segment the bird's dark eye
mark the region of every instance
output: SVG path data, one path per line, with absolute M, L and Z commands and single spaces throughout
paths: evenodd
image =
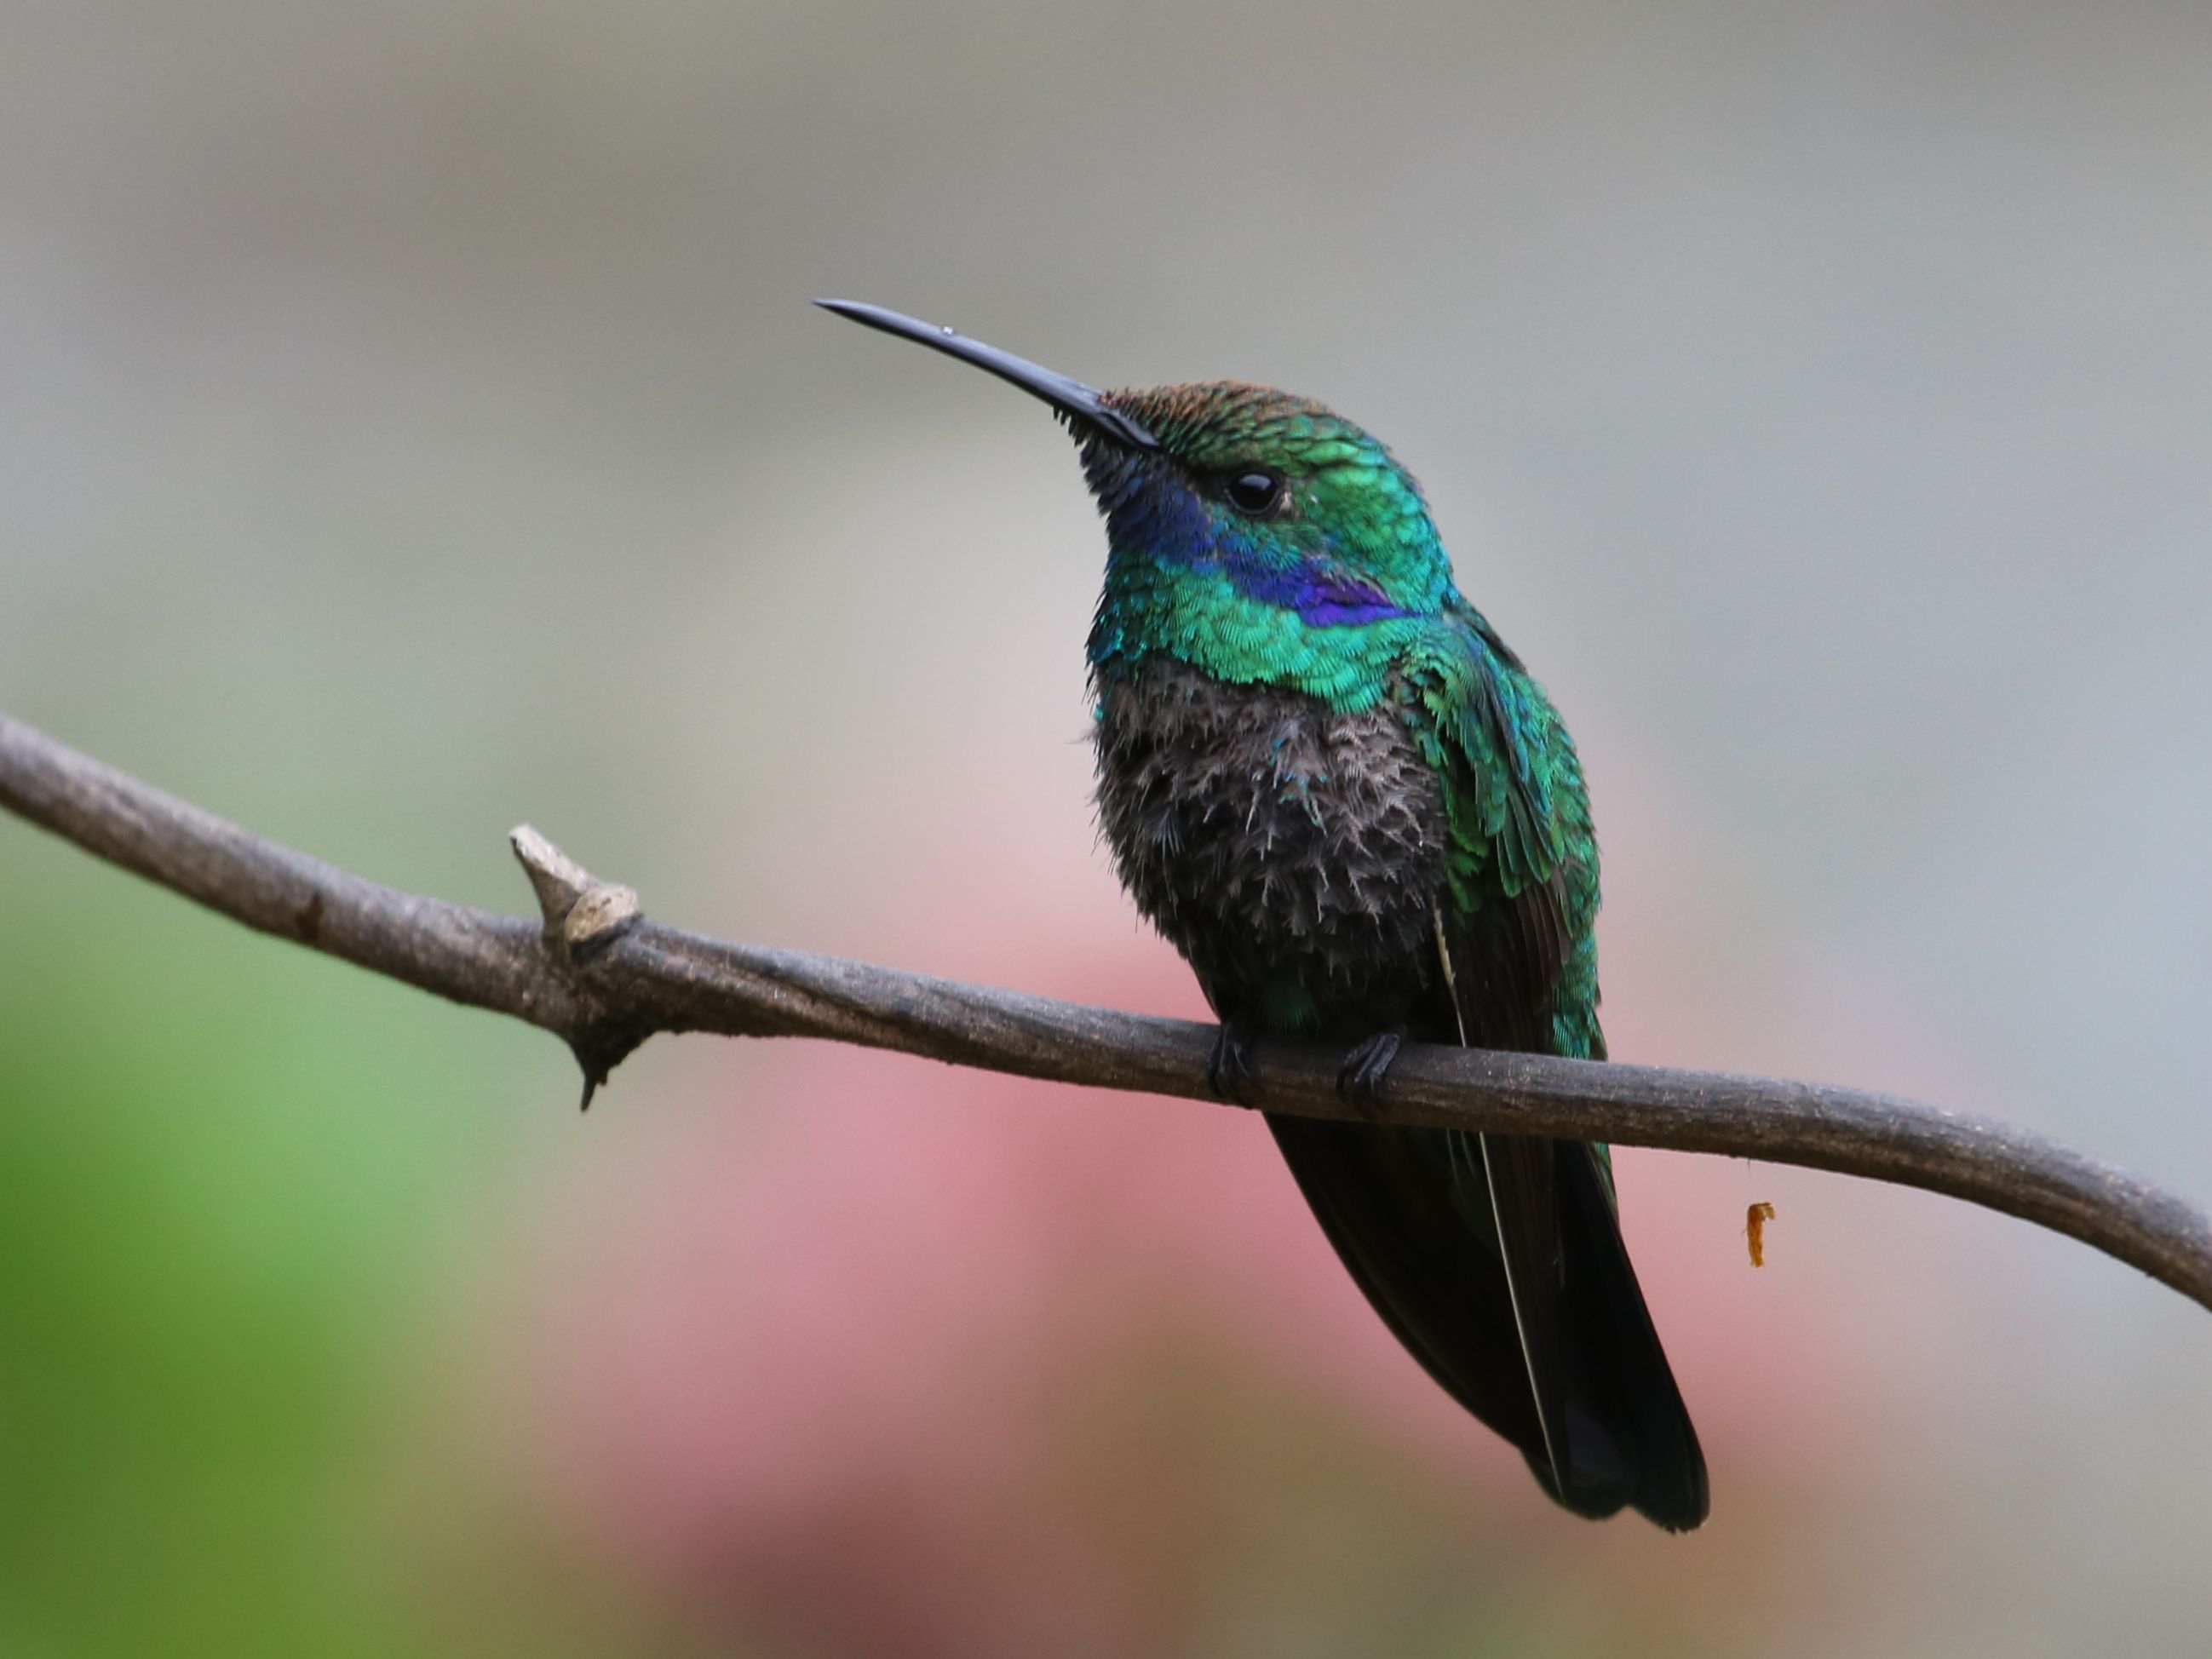
M 1282 488 L 1282 481 L 1276 474 L 1262 470 L 1255 470 L 1232 476 L 1226 483 L 1225 492 L 1231 503 L 1243 512 L 1255 514 L 1266 512 L 1276 503 Z

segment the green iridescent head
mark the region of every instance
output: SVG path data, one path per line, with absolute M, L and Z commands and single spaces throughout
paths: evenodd
M 1373 435 L 1316 402 L 1260 386 L 1216 381 L 1103 394 L 1108 409 L 1134 419 L 1158 440 L 1156 448 L 1133 447 L 1079 421 L 1075 424 L 1087 478 L 1106 518 L 1115 556 L 1219 574 L 1243 595 L 1295 612 L 1309 628 L 1340 628 L 1437 611 L 1452 591 L 1449 567 L 1417 483 Z
M 839 314 L 942 350 L 1019 386 L 1054 406 L 1076 435 L 1087 480 L 1106 520 L 1110 549 L 1106 590 L 1090 646 L 1093 665 L 1109 676 L 1161 652 L 1188 659 L 1224 678 L 1291 683 L 1341 701 L 1364 701 L 1377 689 L 1368 666 L 1383 661 L 1408 624 L 1435 616 L 1457 599 L 1448 561 L 1417 483 L 1372 434 L 1316 403 L 1261 386 L 1222 381 L 1105 392 L 954 332 L 874 307 L 824 300 Z

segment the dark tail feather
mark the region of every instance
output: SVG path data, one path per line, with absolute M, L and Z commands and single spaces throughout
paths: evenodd
M 1664 1528 L 1686 1530 L 1704 1520 L 1709 1505 L 1703 1456 L 1640 1293 L 1590 1148 L 1579 1143 L 1491 1139 L 1487 1157 L 1480 1138 L 1455 1132 L 1382 1127 L 1271 1117 L 1268 1122 L 1304 1194 L 1346 1267 L 1395 1334 L 1450 1395 L 1522 1451 L 1543 1488 L 1570 1510 L 1595 1518 L 1631 1504 Z M 1510 1255 L 1521 1267 L 1510 1282 L 1504 1266 Z
M 1589 1485 L 1587 1479 L 1579 1480 L 1569 1431 L 1568 1360 L 1559 1264 L 1563 1256 L 1556 1185 L 1557 1160 L 1547 1140 L 1476 1134 L 1498 1257 L 1502 1264 L 1517 1351 L 1533 1401 L 1541 1438 L 1540 1447 L 1526 1449 L 1533 1473 L 1556 1498 Z
M 1557 1140 L 1558 1188 L 1564 1258 L 1566 1380 L 1571 1444 L 1584 1417 L 1595 1421 L 1607 1435 L 1626 1439 L 1634 1483 L 1623 1495 L 1642 1515 L 1670 1531 L 1693 1529 L 1706 1519 L 1710 1507 L 1707 1473 L 1701 1447 L 1639 1287 L 1592 1148 L 1583 1143 Z

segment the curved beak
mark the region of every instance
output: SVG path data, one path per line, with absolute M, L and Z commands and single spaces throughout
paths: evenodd
M 1155 450 L 1161 447 L 1158 440 L 1139 422 L 1106 404 L 1097 389 L 957 332 L 948 326 L 936 326 L 882 307 L 842 300 L 816 299 L 817 305 L 862 325 L 915 341 L 985 370 L 1031 393 L 1072 419 L 1083 421 L 1113 440 L 1135 448 Z

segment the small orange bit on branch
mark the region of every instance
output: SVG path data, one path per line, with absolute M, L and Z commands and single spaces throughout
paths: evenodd
M 1750 1263 L 1754 1268 L 1764 1267 L 1764 1235 L 1765 1224 L 1775 1218 L 1776 1207 L 1772 1202 L 1763 1201 L 1751 1204 L 1747 1209 L 1745 1232 L 1748 1247 Z

